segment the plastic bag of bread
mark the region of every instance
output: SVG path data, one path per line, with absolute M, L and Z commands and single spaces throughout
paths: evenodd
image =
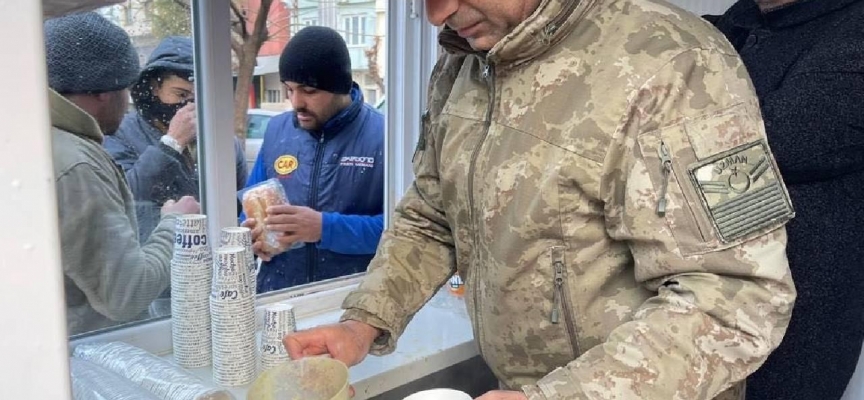
M 242 201 L 243 209 L 247 217 L 255 219 L 258 224 L 263 224 L 266 217 L 268 207 L 279 205 L 289 204 L 283 186 L 277 179 L 273 178 L 260 183 L 245 190 L 242 196 Z M 279 233 L 267 230 L 265 230 L 259 239 L 262 243 L 264 251 L 274 255 L 282 252 L 286 250 L 284 246 L 278 242 Z

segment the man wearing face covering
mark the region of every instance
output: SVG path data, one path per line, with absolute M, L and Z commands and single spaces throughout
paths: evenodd
M 153 52 L 130 92 L 136 109 L 125 116 L 116 135 L 107 139 L 104 144 L 105 148 L 123 169 L 136 201 L 136 211 L 140 227 L 139 238 L 144 242 L 158 223 L 160 206 L 167 200 L 185 195 L 199 197 L 199 180 L 196 153 L 197 123 L 194 99 L 193 52 L 191 39 L 183 37 L 168 37 L 163 40 Z M 235 138 L 237 189 L 244 188 L 247 174 L 241 143 Z

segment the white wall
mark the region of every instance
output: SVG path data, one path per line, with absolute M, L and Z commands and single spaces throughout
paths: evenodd
M 699 15 L 710 14 L 721 14 L 735 2 L 734 0 L 666 0 L 672 3 Z
M 0 320 L 3 324 L 0 340 L 0 398 L 27 400 L 48 399 L 69 400 L 67 340 L 56 199 L 54 189 L 50 127 L 47 104 L 47 85 L 42 26 L 42 7 L 39 1 L 14 2 L 15 9 L 12 13 L 13 2 L 3 1 L 0 16 L 0 36 L 16 39 L 0 41 L 0 54 L 17 54 L 5 60 L 0 75 L 0 87 L 5 88 L 0 100 L 0 118 L 3 122 L 4 133 L 0 134 L 0 215 L 5 227 L 0 232 L 0 267 L 2 287 L 0 291 Z

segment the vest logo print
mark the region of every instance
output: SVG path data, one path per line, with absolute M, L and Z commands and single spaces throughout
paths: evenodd
M 297 169 L 298 165 L 298 161 L 296 157 L 292 155 L 285 155 L 278 157 L 274 164 L 274 168 L 277 174 L 282 175 L 287 175 L 291 173 Z
M 341 158 L 340 162 L 340 166 L 347 167 L 359 167 L 370 168 L 374 167 L 375 159 L 374 157 L 345 156 Z

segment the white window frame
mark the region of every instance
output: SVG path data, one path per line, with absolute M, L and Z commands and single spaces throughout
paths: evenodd
M 366 25 L 368 21 L 368 16 L 364 14 L 353 14 L 349 15 L 344 15 L 340 17 L 341 21 L 340 25 L 338 29 L 341 32 L 346 43 L 349 47 L 364 46 L 366 45 L 367 41 Z
M 277 89 L 266 89 L 265 94 L 268 103 L 281 103 L 284 98 L 284 97 L 281 90 Z

